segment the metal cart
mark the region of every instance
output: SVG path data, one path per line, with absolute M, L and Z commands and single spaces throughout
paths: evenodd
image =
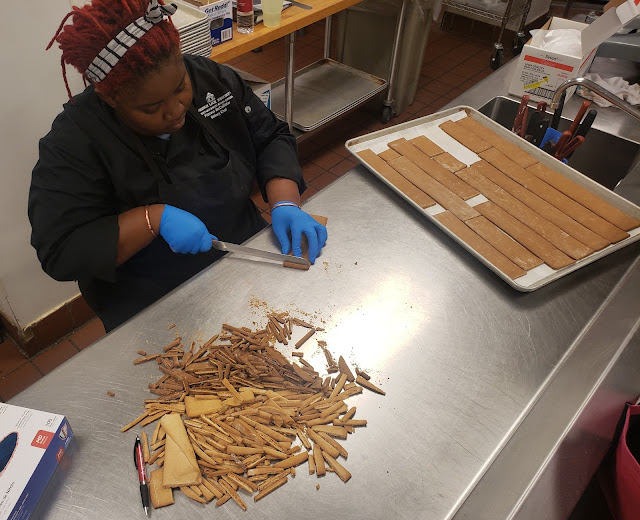
M 475 0 L 444 0 L 443 4 L 444 12 L 442 19 L 441 26 L 445 25 L 445 17 L 447 13 L 458 14 L 462 16 L 500 27 L 499 35 L 493 46 L 493 50 L 490 62 L 492 69 L 497 70 L 502 64 L 504 51 L 502 41 L 504 30 L 508 22 L 520 16 L 520 26 L 513 40 L 512 51 L 514 56 L 519 55 L 526 41 L 526 36 L 524 32 L 524 28 L 531 6 L 532 0 L 509 0 L 492 5 L 482 3 Z
M 383 105 L 381 120 L 386 124 L 393 115 L 394 96 L 396 87 L 396 68 L 401 38 L 403 33 L 408 0 L 403 0 L 397 22 L 388 81 L 340 63 L 329 58 L 331 38 L 331 17 L 326 17 L 324 49 L 324 58 L 294 73 L 294 34 L 288 35 L 286 56 L 287 68 L 286 77 L 272 84 L 271 101 L 271 110 L 279 117 L 288 123 L 292 131 L 308 132 L 316 129 L 360 105 L 377 94 L 387 89 Z M 296 101 L 294 116 L 293 105 L 294 96 Z M 301 135 L 297 132 L 293 132 L 297 138 Z
M 336 55 L 338 60 L 347 65 L 388 80 L 389 86 L 381 119 L 383 123 L 387 123 L 393 115 L 400 114 L 414 101 L 419 82 L 433 16 L 433 8 L 434 0 L 364 0 L 340 12 L 338 16 L 338 34 L 336 44 Z

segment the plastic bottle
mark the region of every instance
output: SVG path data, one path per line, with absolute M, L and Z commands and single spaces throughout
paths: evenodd
M 237 0 L 237 31 L 240 33 L 252 33 L 254 29 L 254 23 L 253 0 Z

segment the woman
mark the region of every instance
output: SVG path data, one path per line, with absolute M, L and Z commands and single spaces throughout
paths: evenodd
M 56 40 L 61 48 L 63 74 L 70 100 L 53 123 L 51 132 L 40 141 L 40 156 L 32 176 L 28 213 L 32 226 L 32 241 L 45 272 L 57 280 L 77 280 L 82 294 L 109 331 L 220 257 L 221 253 L 211 249 L 213 239 L 241 243 L 267 225 L 249 197 L 255 178 L 271 208 L 273 229 L 284 252 L 299 256 L 302 233 L 308 238 L 310 261 L 314 261 L 327 238 L 327 230 L 299 208 L 299 195 L 306 187 L 298 164 L 295 139 L 233 71 L 210 60 L 181 54 L 179 34 L 168 17 L 176 11 L 176 5 L 160 5 L 154 0 L 95 0 L 91 4 L 75 9 L 65 17 L 48 49 Z M 73 99 L 66 81 L 65 64 L 73 65 L 91 85 Z M 73 24 L 64 25 L 70 16 Z

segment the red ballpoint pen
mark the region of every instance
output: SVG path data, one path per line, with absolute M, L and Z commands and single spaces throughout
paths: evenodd
M 146 475 L 146 470 L 140 438 L 137 435 L 134 447 L 134 459 L 135 465 L 138 471 L 138 476 L 140 484 L 140 492 L 143 506 L 146 516 L 149 517 L 149 512 L 150 498 Z

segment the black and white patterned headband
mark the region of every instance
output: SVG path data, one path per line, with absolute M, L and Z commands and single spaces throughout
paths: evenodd
M 107 45 L 92 61 L 85 73 L 88 79 L 93 83 L 97 83 L 105 79 L 110 72 L 129 49 L 145 34 L 152 28 L 163 20 L 165 16 L 171 16 L 177 11 L 177 4 L 160 5 L 157 0 L 150 0 L 147 10 L 145 15 L 139 18 L 130 24 L 111 40 Z

